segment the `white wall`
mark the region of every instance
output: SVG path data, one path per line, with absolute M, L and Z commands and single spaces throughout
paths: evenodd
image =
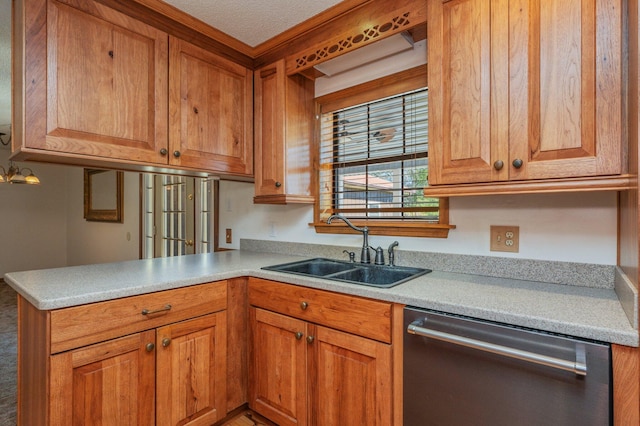
M 615 265 L 617 249 L 617 204 L 615 192 L 463 197 L 450 199 L 450 223 L 456 226 L 447 239 L 430 238 L 370 237 L 370 245 L 386 247 L 394 240 L 401 242 L 399 248 L 406 250 L 508 257 Z M 220 186 L 220 247 L 239 248 L 240 238 L 350 246 L 357 247 L 363 242 L 360 235 L 342 235 L 316 234 L 314 228 L 308 225 L 313 221 L 313 207 L 305 205 L 253 205 L 253 184 L 221 181 Z M 489 247 L 489 237 L 490 225 L 516 225 L 520 227 L 520 253 L 490 252 Z M 227 228 L 232 228 L 234 240 L 232 244 L 225 244 L 223 231 Z
M 67 260 L 66 221 L 67 198 L 66 183 L 66 174 L 64 168 L 47 164 L 15 163 L 21 167 L 30 167 L 41 180 L 41 185 L 14 185 L 6 183 L 0 183 L 0 278 L 8 272 L 64 266 Z M 0 147 L 0 166 L 8 168 L 9 147 Z
M 68 265 L 78 265 L 139 259 L 139 224 L 140 220 L 139 207 L 139 174 L 124 172 L 124 223 L 92 222 L 84 220 L 84 181 L 83 168 L 75 167 L 69 169 L 68 185 L 69 195 L 69 200 L 66 220 L 67 224 Z

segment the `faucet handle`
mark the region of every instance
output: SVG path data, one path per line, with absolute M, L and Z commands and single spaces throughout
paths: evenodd
M 355 252 L 352 252 L 347 250 L 343 250 L 343 254 L 344 253 L 348 254 L 349 258 L 349 260 L 351 263 L 355 263 Z
M 384 250 L 380 246 L 376 248 L 370 247 L 375 250 L 375 257 L 374 264 L 377 265 L 383 265 L 385 264 L 384 257 Z

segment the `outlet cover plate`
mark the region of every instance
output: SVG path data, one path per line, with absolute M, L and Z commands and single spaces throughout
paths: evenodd
M 498 226 L 490 225 L 490 251 L 497 251 L 519 253 L 519 226 Z

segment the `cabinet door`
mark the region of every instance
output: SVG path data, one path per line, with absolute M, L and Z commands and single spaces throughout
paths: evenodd
M 320 426 L 343 425 L 373 425 L 384 426 L 392 424 L 392 354 L 390 345 L 315 325 L 310 331 L 313 338 L 309 367 L 311 388 L 311 410 L 310 414 L 311 424 Z
M 429 184 L 484 182 L 495 180 L 504 180 L 508 178 L 508 167 L 495 169 L 492 158 L 506 158 L 508 146 L 508 107 L 507 55 L 504 32 L 508 9 L 506 0 L 463 0 L 457 1 L 427 0 L 429 21 L 428 31 L 429 137 Z M 492 26 L 492 18 L 499 13 L 500 25 Z
M 170 164 L 187 167 L 241 175 L 253 175 L 253 73 L 244 67 L 180 39 L 170 37 L 170 80 L 169 87 L 170 137 Z
M 508 160 L 511 180 L 608 175 L 622 173 L 622 44 L 622 0 L 548 0 L 543 1 L 523 0 L 509 0 L 510 64 L 509 86 L 510 94 L 510 151 Z M 521 168 L 514 168 L 512 162 L 519 159 L 523 161 Z
M 285 59 L 255 71 L 255 193 L 254 202 L 272 204 L 305 203 L 313 203 L 311 183 L 311 151 L 313 136 L 314 82 L 300 75 L 287 76 L 285 72 Z
M 430 97 L 429 138 L 430 184 L 446 184 L 601 176 L 623 173 L 622 126 L 622 0 L 553 0 L 549 1 L 517 0 L 466 0 L 456 1 L 428 0 L 429 77 Z
M 306 322 L 257 308 L 250 307 L 251 344 L 252 352 L 250 360 L 250 394 L 249 403 L 252 409 L 282 426 L 307 425 L 307 366 L 306 362 L 307 346 L 307 327 Z
M 156 387 L 157 403 L 157 412 L 156 425 L 209 425 L 226 416 L 226 310 L 194 319 L 165 326 L 157 330 L 157 383 Z
M 255 184 L 255 193 L 259 196 L 269 196 L 285 194 L 285 144 L 284 140 L 286 135 L 285 128 L 285 68 L 284 59 L 273 64 L 260 69 L 255 72 L 255 150 L 256 157 Z
M 51 372 L 50 425 L 155 425 L 154 401 L 155 353 L 153 346 L 156 334 L 152 331 L 135 334 L 98 344 L 51 356 Z
M 99 157 L 159 163 L 168 161 L 159 151 L 167 146 L 167 97 L 168 43 L 167 34 L 90 0 L 73 2 L 77 8 L 53 1 L 48 2 L 47 31 L 47 68 L 30 70 L 34 90 L 26 90 L 27 108 L 37 108 L 47 104 L 46 120 L 27 114 L 27 134 L 24 142 L 29 147 Z

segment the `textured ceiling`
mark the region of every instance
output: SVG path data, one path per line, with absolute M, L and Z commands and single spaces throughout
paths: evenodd
M 339 3 L 341 0 L 168 0 L 167 2 L 206 23 L 248 45 L 254 47 L 325 10 Z M 11 59 L 10 50 L 11 0 L 0 0 L 0 132 L 7 133 L 7 124 L 10 123 Z
M 165 0 L 165 2 L 176 7 L 221 31 L 252 47 L 256 46 L 267 40 L 341 2 L 340 0 Z

